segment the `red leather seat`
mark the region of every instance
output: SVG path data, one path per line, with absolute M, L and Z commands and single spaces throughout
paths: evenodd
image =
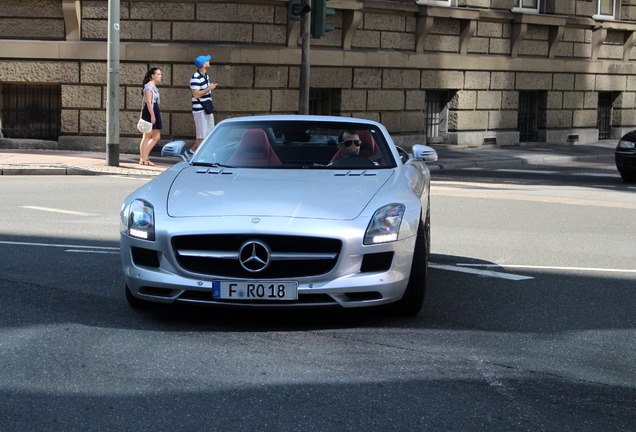
M 264 130 L 260 129 L 249 129 L 244 131 L 238 147 L 227 162 L 230 165 L 281 165 L 280 160 L 270 145 L 268 137 Z
M 359 155 L 369 158 L 371 160 L 373 160 L 372 156 L 376 155 L 380 153 L 379 147 L 373 138 L 369 130 L 360 130 L 358 133 L 361 143 Z M 330 163 L 342 158 L 340 151 L 337 151 Z

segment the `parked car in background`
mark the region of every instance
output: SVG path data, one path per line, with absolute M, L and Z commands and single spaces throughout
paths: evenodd
M 622 136 L 619 141 L 615 150 L 615 158 L 616 166 L 623 180 L 627 182 L 636 182 L 636 129 Z
M 243 307 L 366 307 L 392 304 L 403 315 L 420 312 L 424 299 L 430 250 L 430 173 L 425 162 L 438 160 L 436 150 L 423 145 L 414 145 L 410 153 L 396 146 L 384 126 L 374 121 L 343 117 L 286 115 L 233 118 L 219 123 L 190 160 L 180 162 L 128 196 L 121 207 L 121 255 L 127 300 L 134 308 L 149 302 L 173 303 L 178 302 Z M 184 142 L 172 142 L 163 147 L 163 155 L 180 156 L 184 149 Z M 338 144 L 340 131 L 354 131 L 360 137 Z M 354 145 L 360 148 L 358 155 L 343 157 L 338 149 Z

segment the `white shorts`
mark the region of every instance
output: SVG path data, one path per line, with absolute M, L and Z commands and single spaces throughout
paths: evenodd
M 196 130 L 196 138 L 201 139 L 205 138 L 215 125 L 214 114 L 206 114 L 204 110 L 192 112 L 193 114 Z

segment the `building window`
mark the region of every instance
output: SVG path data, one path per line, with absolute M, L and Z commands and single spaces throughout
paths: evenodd
M 613 92 L 600 92 L 598 95 L 597 122 L 597 126 L 599 135 L 599 139 L 609 139 L 610 137 L 612 118 L 612 111 L 614 96 Z
M 313 115 L 333 115 L 332 108 L 334 99 L 340 91 L 339 89 L 332 89 L 310 88 L 308 114 Z
M 536 142 L 538 134 L 538 117 L 539 111 L 538 96 L 538 92 L 534 91 L 523 91 L 519 93 L 518 122 L 518 126 L 520 134 L 519 138 L 520 142 Z
M 1 113 L 1 135 L 5 138 L 20 138 L 27 139 L 58 140 L 61 127 L 61 87 L 53 85 L 15 84 L 6 84 L 1 87 L 2 98 Z
M 417 4 L 421 5 L 434 6 L 440 6 L 449 7 L 453 4 L 451 4 L 451 0 L 417 0 Z
M 447 124 L 446 120 L 447 116 L 447 108 L 449 100 L 449 93 L 446 91 L 426 91 L 426 111 L 425 115 L 426 127 L 426 133 L 427 143 L 431 144 L 443 142 L 443 139 L 441 133 L 447 131 Z
M 538 13 L 540 6 L 540 0 L 514 0 L 514 5 L 512 10 L 513 12 L 534 13 Z
M 596 9 L 596 15 L 593 17 L 596 19 L 604 20 L 611 19 L 615 19 L 616 7 L 616 0 L 597 0 Z

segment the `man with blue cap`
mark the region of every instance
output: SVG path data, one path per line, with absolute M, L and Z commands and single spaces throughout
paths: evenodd
M 190 86 L 192 93 L 192 109 L 196 130 L 196 135 L 195 142 L 192 148 L 185 151 L 188 157 L 192 156 L 202 141 L 212 129 L 215 125 L 214 114 L 210 107 L 212 99 L 211 95 L 211 91 L 217 87 L 217 83 L 211 83 L 209 77 L 206 72 L 210 65 L 211 55 L 201 55 L 196 58 L 194 62 L 197 68 L 197 70 L 190 79 Z

